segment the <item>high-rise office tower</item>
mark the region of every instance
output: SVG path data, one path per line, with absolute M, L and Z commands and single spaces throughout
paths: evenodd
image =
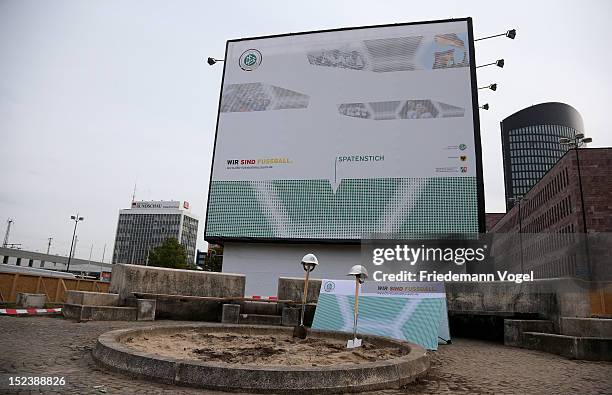
M 508 211 L 514 204 L 511 199 L 525 195 L 542 177 L 567 151 L 568 147 L 559 143 L 560 138 L 573 138 L 575 134 L 584 132 L 583 119 L 576 109 L 564 103 L 550 102 L 532 106 L 519 111 L 504 119 L 501 123 L 502 148 L 504 172 L 506 207 Z
M 112 263 L 147 264 L 149 254 L 152 249 L 162 244 L 167 238 L 174 237 L 185 247 L 189 263 L 193 263 L 195 258 L 195 251 L 197 236 L 198 219 L 189 212 L 189 202 L 171 201 L 134 201 L 130 209 L 120 209 Z

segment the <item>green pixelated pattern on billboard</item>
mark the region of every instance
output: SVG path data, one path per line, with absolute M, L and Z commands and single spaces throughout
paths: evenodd
M 433 177 L 429 178 L 352 179 L 343 179 L 334 194 L 329 180 L 218 181 L 212 181 L 208 211 L 206 237 L 292 238 L 311 239 L 359 239 L 371 234 L 391 234 L 395 237 L 410 237 L 416 234 L 429 233 L 478 233 L 477 182 L 475 177 Z

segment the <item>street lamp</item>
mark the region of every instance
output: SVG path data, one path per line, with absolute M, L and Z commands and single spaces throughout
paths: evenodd
M 497 83 L 494 83 L 487 86 L 485 86 L 478 88 L 479 90 L 484 89 L 489 89 L 493 91 L 496 91 L 497 89 Z
M 478 68 L 494 65 L 495 65 L 501 68 L 503 68 L 505 64 L 505 63 L 504 59 L 499 59 L 494 62 L 493 62 L 475 67 Z
M 217 59 L 210 57 L 207 58 L 207 63 L 211 66 L 217 63 L 218 62 L 222 62 L 225 60 L 223 59 Z
M 528 201 L 528 199 L 522 196 L 508 198 L 508 202 L 514 203 L 518 205 L 519 228 L 519 237 L 520 251 L 520 255 L 521 273 L 524 273 L 524 264 L 523 251 L 522 228 L 522 222 L 521 201 Z
M 584 196 L 581 177 L 581 170 L 579 158 L 579 148 L 583 146 L 588 143 L 592 143 L 592 138 L 586 136 L 582 133 L 576 133 L 573 138 L 559 138 L 559 144 L 568 146 L 569 149 L 574 149 L 576 154 L 577 169 L 578 175 L 580 197 L 584 232 L 585 236 L 585 248 L 587 264 L 587 268 L 589 268 L 590 262 L 590 253 L 588 244 L 586 215 L 585 211 Z
M 71 242 L 70 252 L 68 258 L 67 266 L 66 271 L 69 272 L 69 270 L 74 244 L 76 233 L 77 226 L 79 221 L 83 221 L 85 217 L 80 217 L 78 213 L 74 216 L 71 216 L 71 220 L 74 220 L 75 222 L 72 239 Z
M 513 29 L 509 30 L 504 33 L 494 35 L 476 39 L 473 41 L 478 41 L 492 38 L 496 37 L 505 36 L 510 39 L 515 39 L 516 35 L 516 29 Z
M 569 146 L 570 149 L 575 148 L 579 148 L 583 146 L 585 144 L 591 143 L 593 139 L 589 137 L 585 137 L 583 133 L 577 133 L 574 138 L 560 138 L 559 141 L 560 144 Z

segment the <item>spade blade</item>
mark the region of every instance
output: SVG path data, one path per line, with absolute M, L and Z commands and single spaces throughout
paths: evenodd
M 347 343 L 347 348 L 354 348 L 361 347 L 362 343 L 362 339 L 354 338 L 356 339 L 348 340 Z
M 307 331 L 305 326 L 299 325 L 301 326 L 298 326 L 294 327 L 293 336 L 301 339 L 305 339 L 307 336 Z

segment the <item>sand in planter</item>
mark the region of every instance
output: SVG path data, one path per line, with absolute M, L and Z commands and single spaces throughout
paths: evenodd
M 216 362 L 243 365 L 322 366 L 356 364 L 386 360 L 406 355 L 406 351 L 397 347 L 380 347 L 364 342 L 364 346 L 347 350 L 345 342 L 328 339 L 309 338 L 302 340 L 284 334 L 272 335 L 246 335 L 235 333 L 205 333 L 193 330 L 182 333 L 174 334 L 144 334 L 127 338 L 122 341 L 128 347 L 145 352 L 178 359 Z

